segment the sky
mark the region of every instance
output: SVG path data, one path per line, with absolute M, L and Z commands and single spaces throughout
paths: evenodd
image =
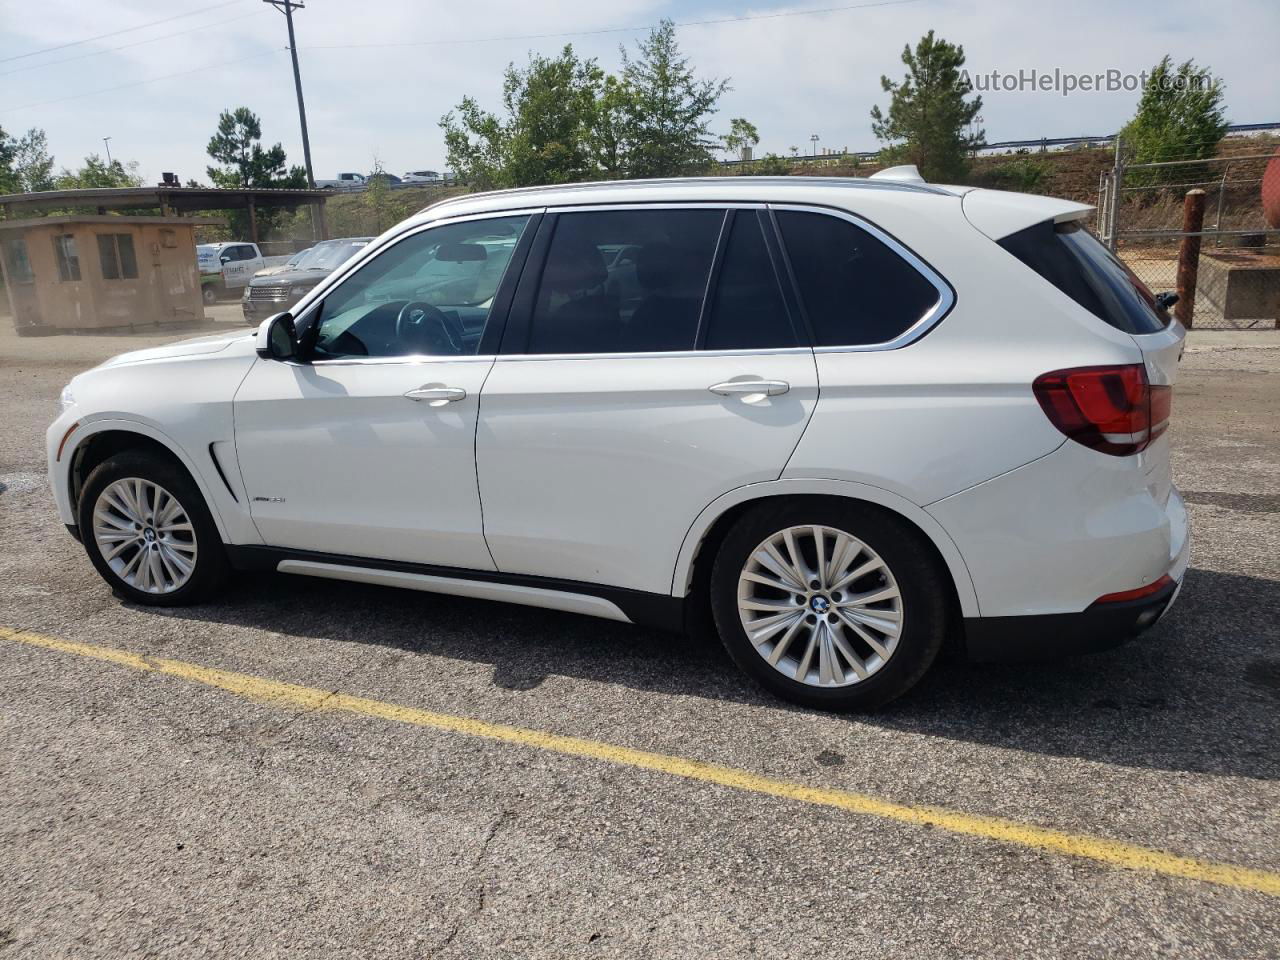
M 331 179 L 341 171 L 370 171 L 376 158 L 391 173 L 445 166 L 439 118 L 467 94 L 495 111 L 500 106 L 502 70 L 533 52 L 554 53 L 566 42 L 610 71 L 619 68 L 619 44 L 630 46 L 663 16 L 678 23 L 678 40 L 701 77 L 730 79 L 710 129 L 726 133 L 730 117 L 747 117 L 760 131 L 759 154 L 817 147 L 866 151 L 878 147 L 870 128 L 869 109 L 888 102 L 879 77 L 902 77 L 901 50 L 929 30 L 964 47 L 971 74 L 1140 72 L 1167 54 L 1208 66 L 1225 82 L 1228 119 L 1235 124 L 1280 121 L 1279 0 L 1056 0 L 880 0 L 798 0 L 794 3 L 660 2 L 653 0 L 449 0 L 307 0 L 295 21 L 316 178 Z M 76 167 L 108 137 L 113 158 L 137 161 L 147 183 L 168 171 L 207 182 L 205 148 L 221 110 L 246 105 L 261 117 L 265 143 L 282 142 L 293 164 L 303 160 L 284 16 L 261 0 L 0 0 L 0 127 L 10 134 L 43 127 L 58 166 Z M 1136 92 L 996 91 L 985 93 L 981 114 L 988 141 L 1111 134 L 1133 114 Z

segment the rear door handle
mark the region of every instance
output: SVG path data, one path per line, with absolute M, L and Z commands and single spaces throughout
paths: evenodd
M 414 401 L 427 401 L 430 406 L 439 406 L 464 399 L 466 395 L 466 389 L 435 384 L 429 384 L 406 392 L 403 396 Z
M 712 393 L 723 396 L 761 395 L 766 396 L 777 396 L 787 393 L 790 388 L 789 382 L 777 380 L 743 379 L 744 380 L 731 380 L 713 385 L 708 388 Z

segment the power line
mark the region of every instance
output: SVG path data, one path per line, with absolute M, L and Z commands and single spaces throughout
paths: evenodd
M 210 6 L 205 6 L 198 9 L 99 35 L 68 42 L 34 51 L 8 57 L 0 58 L 0 63 L 4 63 L 27 58 L 66 48 L 116 36 L 133 31 L 237 4 L 244 0 L 227 0 L 227 2 Z
M 75 56 L 21 67 L 8 71 L 0 72 L 0 76 L 4 76 L 99 56 L 138 46 L 188 34 L 213 27 L 221 27 L 256 15 L 256 13 L 248 13 L 237 17 L 233 17 L 167 34 Z
M 547 33 L 419 41 L 403 41 L 379 43 L 335 44 L 312 45 L 304 49 L 366 49 L 396 47 L 435 46 L 520 40 L 548 39 L 552 38 L 640 32 L 651 29 L 651 26 L 629 26 L 574 31 L 570 30 Z M 918 3 L 923 0 L 878 0 L 874 2 L 854 4 L 823 8 L 798 10 L 691 21 L 673 24 L 678 28 L 727 24 L 831 13 Z
M 13 106 L 0 107 L 3 110 L 13 111 L 45 106 L 131 88 L 155 82 L 204 72 L 218 68 L 274 55 L 282 51 L 277 49 L 248 56 L 206 65 L 197 68 L 161 76 L 153 77 L 130 83 L 107 88 L 101 88 L 88 92 L 44 101 Z

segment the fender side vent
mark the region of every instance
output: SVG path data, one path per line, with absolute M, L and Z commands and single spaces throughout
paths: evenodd
M 235 502 L 239 502 L 236 494 L 231 486 L 215 451 L 216 442 L 211 442 L 208 447 L 209 456 L 219 476 L 228 492 Z

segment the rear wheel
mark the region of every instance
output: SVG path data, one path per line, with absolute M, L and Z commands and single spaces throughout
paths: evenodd
M 213 284 L 207 284 L 202 287 L 202 294 L 203 302 L 207 305 L 213 305 L 218 301 L 217 292 Z
M 917 530 L 887 512 L 871 506 L 813 498 L 767 505 L 744 516 L 728 534 L 717 556 L 712 574 L 711 597 L 718 633 L 735 662 L 766 688 L 786 699 L 808 706 L 838 710 L 871 709 L 894 699 L 915 684 L 936 658 L 948 626 L 949 588 L 939 564 Z
M 168 459 L 136 452 L 125 452 L 109 458 L 92 471 L 82 491 L 79 508 L 79 524 L 85 548 L 96 569 L 119 596 L 143 605 L 178 606 L 200 601 L 215 591 L 225 579 L 228 565 L 217 529 L 197 487 L 182 467 Z

